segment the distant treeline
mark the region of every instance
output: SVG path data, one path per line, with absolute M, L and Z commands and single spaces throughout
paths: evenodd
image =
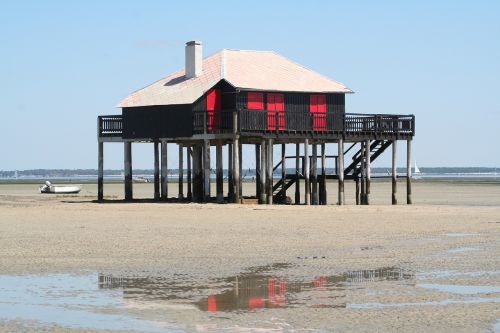
M 31 170 L 18 170 L 0 171 L 0 178 L 29 177 L 64 177 L 87 176 L 97 176 L 97 169 L 33 169 Z M 493 173 L 500 172 L 500 168 L 484 167 L 420 167 L 420 171 L 423 173 L 434 174 L 463 174 L 486 173 Z M 108 169 L 103 171 L 106 176 L 122 176 L 123 170 L 119 169 Z M 155 172 L 151 169 L 134 169 L 132 173 L 137 174 L 150 175 Z M 373 173 L 386 173 L 390 171 L 391 167 L 376 167 L 371 169 Z M 249 168 L 243 169 L 243 173 L 247 175 L 254 175 L 256 170 Z M 168 174 L 176 174 L 179 169 L 169 169 Z M 293 173 L 295 172 L 294 168 L 287 168 L 287 173 Z M 332 168 L 327 168 L 327 173 L 331 174 L 334 172 Z M 405 168 L 398 168 L 398 172 L 405 172 Z M 281 172 L 281 169 L 277 168 L 276 172 Z M 223 171 L 226 175 L 226 170 Z

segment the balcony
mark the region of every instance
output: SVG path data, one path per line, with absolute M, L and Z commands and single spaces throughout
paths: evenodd
M 281 134 L 285 135 L 290 134 L 340 135 L 351 136 L 393 136 L 410 137 L 415 134 L 415 115 L 362 114 L 348 113 L 342 116 L 337 113 L 312 113 L 281 111 L 251 110 L 231 111 L 193 111 L 193 134 L 202 134 L 206 133 L 215 134 L 232 133 L 235 125 L 239 134 Z M 121 138 L 123 134 L 123 120 L 122 115 L 98 116 L 98 138 Z M 238 116 L 234 122 L 234 115 Z
M 232 133 L 235 124 L 239 133 L 284 133 L 346 134 L 350 135 L 375 134 L 396 135 L 413 136 L 415 131 L 415 115 L 362 114 L 348 113 L 342 116 L 337 113 L 312 113 L 281 111 L 251 110 L 241 110 L 237 111 L 195 111 L 193 115 L 193 130 L 195 134 L 208 133 Z M 233 121 L 234 114 L 238 114 L 236 125 Z

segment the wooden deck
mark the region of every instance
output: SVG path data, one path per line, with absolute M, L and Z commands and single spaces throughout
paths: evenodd
M 365 114 L 348 113 L 341 117 L 328 113 L 310 113 L 282 111 L 240 110 L 236 111 L 193 111 L 192 132 L 193 136 L 202 135 L 214 135 L 215 137 L 226 134 L 238 134 L 242 136 L 252 136 L 268 138 L 319 138 L 336 140 L 340 137 L 346 140 L 352 139 L 356 140 L 363 139 L 383 139 L 390 140 L 412 138 L 415 133 L 415 117 L 411 115 Z M 98 137 L 104 141 L 119 141 L 123 134 L 123 119 L 121 115 L 98 116 Z M 151 141 L 161 138 L 150 137 L 143 139 Z

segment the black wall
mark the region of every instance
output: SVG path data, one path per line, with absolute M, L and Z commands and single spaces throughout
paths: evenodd
M 222 110 L 236 110 L 236 90 L 228 83 L 224 79 L 219 82 L 212 88 L 217 88 L 221 90 L 221 104 Z M 206 96 L 205 94 L 193 103 L 193 111 L 206 111 Z
M 123 120 L 123 136 L 125 139 L 148 138 L 156 139 L 161 138 L 186 137 L 192 136 L 193 132 L 192 104 L 182 104 L 180 105 L 154 106 L 150 106 L 127 108 L 122 108 Z
M 310 95 L 315 94 L 321 94 L 326 96 L 327 109 L 328 115 L 328 123 L 333 125 L 333 128 L 337 130 L 343 130 L 343 120 L 345 113 L 345 94 L 341 93 L 308 93 L 286 92 L 276 92 L 279 93 L 283 93 L 285 98 L 285 114 L 287 111 L 310 113 Z M 247 95 L 248 91 L 241 91 L 236 96 L 236 105 L 238 109 L 247 109 Z M 264 106 L 267 106 L 267 95 L 264 91 Z

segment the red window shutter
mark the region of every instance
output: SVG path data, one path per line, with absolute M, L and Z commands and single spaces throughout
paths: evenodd
M 317 104 L 318 100 L 317 95 L 310 95 L 310 112 L 315 113 L 313 112 L 317 112 Z
M 206 97 L 206 105 L 208 116 L 207 123 L 209 132 L 214 129 L 218 129 L 220 122 L 220 112 L 215 112 L 221 110 L 221 93 L 220 89 L 213 88 L 208 91 Z
M 284 95 L 282 94 L 275 94 L 275 100 L 276 110 L 283 111 L 285 110 L 284 99 Z
M 276 110 L 275 99 L 275 94 L 267 94 L 267 110 L 272 111 Z
M 247 97 L 247 105 L 248 109 L 253 110 L 263 110 L 264 108 L 263 93 L 253 92 L 248 92 Z
M 326 96 L 324 95 L 318 95 L 317 98 L 317 112 L 324 112 L 324 114 L 327 110 L 326 109 Z
M 267 96 L 267 111 L 278 111 L 278 113 L 272 112 L 268 113 L 268 130 L 276 130 L 276 117 L 280 118 L 279 119 L 278 123 L 280 131 L 285 129 L 285 116 L 284 109 L 285 111 L 284 99 L 284 95 L 276 93 L 268 93 Z
M 206 102 L 208 111 L 220 110 L 221 108 L 221 93 L 220 89 L 215 88 L 210 90 L 207 93 Z
M 310 95 L 310 111 L 313 115 L 313 130 L 318 131 L 323 131 L 327 130 L 327 118 L 326 111 L 327 113 L 326 99 L 326 95 Z

